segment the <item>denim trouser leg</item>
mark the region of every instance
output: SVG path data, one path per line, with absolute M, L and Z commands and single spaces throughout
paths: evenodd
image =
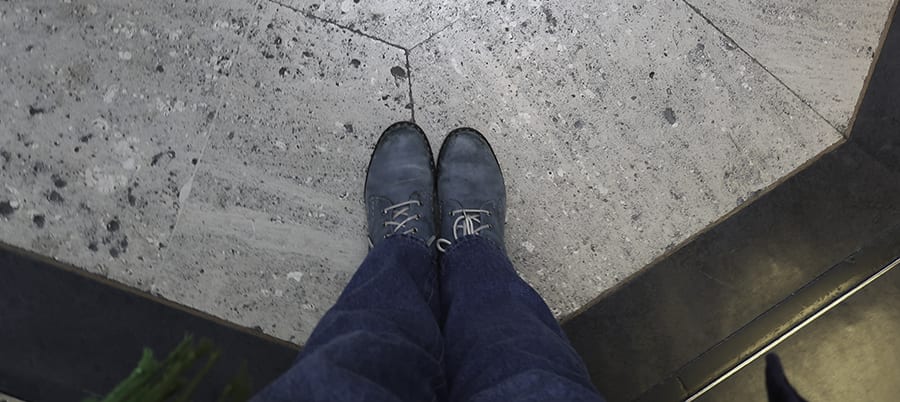
M 421 242 L 407 236 L 395 236 L 381 242 L 373 248 L 331 310 L 326 313 L 310 337 L 294 366 L 253 399 L 261 401 L 428 401 L 443 399 L 446 390 L 442 366 L 443 348 L 442 334 L 436 317 L 439 312 L 439 295 L 435 254 Z
M 589 380 L 585 366 L 570 344 L 550 311 L 540 296 L 519 277 L 504 252 L 481 237 L 470 236 L 455 243 L 442 258 L 442 304 L 446 353 L 445 365 L 450 389 L 449 400 L 454 401 L 603 401 Z

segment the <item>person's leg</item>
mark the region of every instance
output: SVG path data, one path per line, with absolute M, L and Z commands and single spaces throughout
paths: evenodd
M 446 362 L 452 401 L 551 401 L 598 401 L 602 399 L 592 385 L 583 362 L 571 346 L 554 317 L 540 296 L 519 277 L 503 250 L 481 236 L 468 236 L 454 243 L 442 258 L 442 287 L 443 313 L 445 317 L 444 331 L 447 355 Z
M 336 304 L 321 320 L 301 352 L 294 366 L 254 398 L 259 401 L 428 401 L 437 400 L 445 390 L 441 358 L 443 353 L 442 335 L 436 320 L 439 297 L 434 253 L 419 240 L 405 236 L 393 236 L 375 246 L 345 289 Z
M 483 136 L 471 129 L 460 129 L 450 134 L 442 147 L 438 163 L 438 193 L 440 212 L 443 221 L 439 246 L 445 253 L 441 259 L 441 296 L 446 355 L 445 362 L 451 401 L 603 401 L 590 381 L 585 365 L 570 344 L 544 301 L 516 272 L 503 249 L 505 210 L 505 189 L 501 171 L 492 150 Z
M 254 398 L 259 401 L 427 401 L 442 399 L 446 389 L 442 363 L 443 342 L 438 320 L 440 309 L 436 259 L 434 248 L 434 172 L 432 155 L 426 137 L 416 125 L 409 123 L 398 123 L 387 129 L 377 144 L 369 166 L 365 192 L 369 237 L 373 248 L 335 304 L 320 321 L 292 368 Z

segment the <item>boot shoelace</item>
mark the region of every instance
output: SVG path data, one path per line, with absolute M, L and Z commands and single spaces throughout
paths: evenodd
M 410 235 L 418 232 L 418 228 L 412 227 L 410 228 L 406 225 L 413 221 L 417 221 L 421 219 L 421 214 L 410 215 L 410 208 L 413 206 L 422 206 L 421 202 L 417 200 L 410 200 L 405 202 L 390 206 L 384 209 L 382 213 L 386 215 L 392 212 L 391 220 L 384 222 L 382 226 L 389 227 L 393 227 L 392 232 L 384 235 L 385 239 L 394 234 L 398 234 Z M 429 239 L 426 240 L 426 245 L 430 247 L 436 238 L 433 234 Z M 369 239 L 369 248 L 375 247 L 371 239 Z
M 421 206 L 421 202 L 417 200 L 410 200 L 405 202 L 404 202 L 387 207 L 382 211 L 385 215 L 392 213 L 390 220 L 384 222 L 384 227 L 393 227 L 392 232 L 385 235 L 385 239 L 390 235 L 399 233 L 407 235 L 417 233 L 418 229 L 414 227 L 410 228 L 406 226 L 409 222 L 420 220 L 420 214 L 410 215 L 410 208 L 413 206 Z
M 469 235 L 477 235 L 483 230 L 491 228 L 491 224 L 483 224 L 481 221 L 481 214 L 491 215 L 490 211 L 477 209 L 461 209 L 450 211 L 449 216 L 453 216 L 460 215 L 455 218 L 453 225 L 453 236 L 455 241 L 461 237 Z M 442 252 L 447 252 L 447 247 L 453 243 L 450 240 L 442 238 L 437 240 L 437 249 Z

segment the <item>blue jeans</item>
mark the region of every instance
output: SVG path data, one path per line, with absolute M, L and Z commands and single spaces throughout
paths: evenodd
M 394 236 L 383 241 L 373 248 L 334 306 L 320 321 L 292 368 L 253 398 L 260 401 L 603 401 L 589 380 L 585 366 L 570 344 L 541 297 L 519 277 L 504 252 L 488 241 L 475 235 L 459 240 L 440 258 L 420 241 L 407 236 Z

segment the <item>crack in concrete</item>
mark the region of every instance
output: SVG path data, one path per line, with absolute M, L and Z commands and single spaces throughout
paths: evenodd
M 170 242 L 175 236 L 179 227 L 180 219 L 190 200 L 190 194 L 194 181 L 199 170 L 207 149 L 212 139 L 215 128 L 215 121 L 210 121 L 202 128 L 206 133 L 204 140 L 203 145 L 197 158 L 197 162 L 193 167 L 190 175 L 187 181 L 180 187 L 178 197 L 178 210 L 176 213 L 174 221 L 165 242 Z M 215 113 L 213 119 L 218 118 L 218 111 L 224 109 L 225 103 L 223 103 L 211 113 Z M 161 261 L 166 261 L 168 255 L 161 255 Z M 167 252 L 171 253 L 172 248 L 167 248 Z M 181 194 L 183 190 L 188 194 Z
M 405 65 L 407 72 L 408 93 L 410 110 L 411 116 L 411 121 L 415 124 L 415 105 L 413 97 L 412 71 L 410 63 L 410 50 L 404 50 L 405 58 Z
M 435 32 L 429 35 L 428 37 L 409 48 L 409 52 L 417 48 L 425 43 L 429 41 L 449 28 L 457 22 L 461 17 L 456 17 L 450 22 Z
M 827 123 L 830 126 L 843 138 L 848 138 L 849 133 L 849 129 L 845 130 L 840 129 L 838 126 L 826 118 L 805 99 L 797 93 L 794 89 L 789 86 L 779 77 L 772 72 L 755 57 L 722 29 L 715 24 L 712 20 L 705 15 L 696 7 L 687 0 L 681 0 L 690 8 L 724 37 L 733 43 L 737 49 L 738 49 L 750 58 L 752 62 L 756 64 L 802 102 L 806 106 L 817 116 Z
M 360 30 L 337 22 L 330 19 L 320 17 L 315 15 L 310 12 L 285 3 L 279 0 L 266 0 L 266 1 L 291 10 L 295 12 L 299 13 L 307 18 L 322 22 L 367 38 L 386 45 L 402 50 L 405 52 L 409 50 L 408 49 L 400 45 L 367 33 Z
M 355 28 L 345 25 L 344 25 L 332 20 L 316 16 L 310 13 L 303 13 L 308 18 L 328 24 L 375 41 L 407 52 L 405 47 L 367 33 Z M 277 0 L 268 0 L 274 2 Z

